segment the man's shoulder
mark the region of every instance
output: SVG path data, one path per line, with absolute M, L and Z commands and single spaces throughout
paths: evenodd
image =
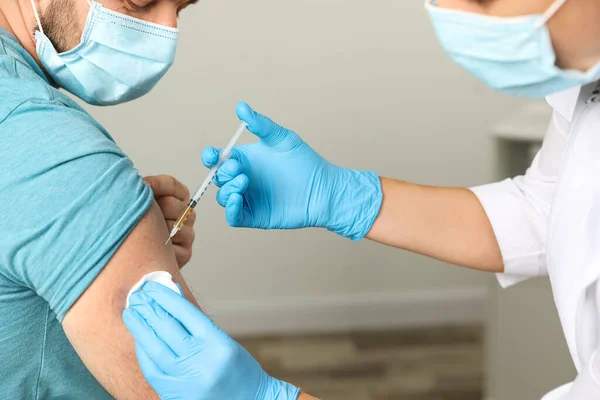
M 0 160 L 0 165 L 13 162 L 20 165 L 30 162 L 45 164 L 61 158 L 68 159 L 83 153 L 93 153 L 97 151 L 115 152 L 121 156 L 125 156 L 106 130 L 86 112 L 82 109 L 69 106 L 58 100 L 29 95 L 14 97 L 8 100 L 2 98 L 3 89 L 0 89 L 0 140 L 2 144 L 0 151 L 0 155 L 11 155 L 11 158 Z
M 7 56 L 0 53 L 0 122 L 5 120 L 22 105 L 31 100 L 44 101 L 48 101 L 52 100 L 51 87 L 41 79 L 29 79 L 16 76 L 10 69 L 10 63 L 16 63 L 16 60 L 12 60 Z
M 4 121 L 25 104 L 32 102 L 43 104 L 44 102 L 58 104 L 74 109 L 78 108 L 75 102 L 51 86 L 41 69 L 33 59 L 10 34 L 0 28 L 0 123 Z
M 0 150 L 0 154 L 14 146 L 22 150 L 60 147 L 77 142 L 82 145 L 89 143 L 86 139 L 95 138 L 114 145 L 112 139 L 99 123 L 94 119 L 72 99 L 51 85 L 44 76 L 41 70 L 33 60 L 19 45 L 12 42 L 0 31 L 0 139 L 4 145 Z

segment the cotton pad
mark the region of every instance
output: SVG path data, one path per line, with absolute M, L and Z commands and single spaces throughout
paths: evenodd
M 157 271 L 145 275 L 132 287 L 127 296 L 126 301 L 126 308 L 129 307 L 129 299 L 132 294 L 137 291 L 140 290 L 144 283 L 149 281 L 156 282 L 163 285 L 172 290 L 182 296 L 182 294 L 179 288 L 172 280 L 172 276 L 170 273 L 163 271 Z

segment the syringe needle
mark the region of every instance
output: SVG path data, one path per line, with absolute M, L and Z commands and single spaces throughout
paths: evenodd
M 170 233 L 168 238 L 166 242 L 165 241 L 165 246 L 169 243 L 179 230 L 178 228 L 177 230 L 177 226 L 174 226 Z
M 165 243 L 166 246 L 178 232 L 183 228 L 187 221 L 194 208 L 197 203 L 191 199 L 190 202 L 185 210 L 171 230 L 169 237 Z
M 183 228 L 188 218 L 200 199 L 204 194 L 212 182 L 216 175 L 218 170 L 223 163 L 231 157 L 231 153 L 233 148 L 244 131 L 248 126 L 246 122 L 242 122 L 241 124 L 226 147 L 220 152 L 218 163 L 210 169 L 207 176 L 204 181 L 192 196 L 185 211 L 183 212 L 171 231 L 169 239 L 165 243 L 166 246 L 177 233 L 177 232 Z

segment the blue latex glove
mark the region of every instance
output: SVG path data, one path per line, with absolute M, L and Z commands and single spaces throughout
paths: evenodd
M 231 159 L 220 167 L 214 183 L 221 188 L 217 194 L 217 202 L 226 208 L 226 219 L 230 226 L 265 229 L 294 229 L 310 227 L 324 228 L 354 240 L 360 240 L 368 233 L 378 215 L 382 202 L 381 180 L 375 173 L 341 168 L 330 163 L 318 154 L 295 133 L 276 124 L 266 117 L 255 112 L 245 102 L 237 105 L 237 116 L 248 124 L 248 130 L 258 136 L 259 142 L 234 148 Z M 204 165 L 209 168 L 217 164 L 219 149 L 208 147 L 203 151 L 202 158 Z
M 146 379 L 162 399 L 235 400 L 296 400 L 301 390 L 289 384 L 270 377 L 247 351 L 220 329 L 206 316 L 192 304 L 175 292 L 156 282 L 146 282 L 141 289 L 130 297 L 130 305 L 123 313 L 124 322 L 136 341 L 136 352 L 141 369 Z

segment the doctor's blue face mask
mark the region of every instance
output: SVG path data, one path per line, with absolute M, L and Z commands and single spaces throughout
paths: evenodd
M 426 0 L 426 7 L 437 35 L 442 46 L 452 59 L 476 77 L 491 87 L 505 93 L 524 97 L 539 98 L 572 87 L 584 85 L 600 79 L 600 62 L 586 72 L 571 70 L 563 70 L 556 66 L 556 58 L 547 23 L 568 0 L 556 0 L 544 14 L 515 17 L 495 17 L 455 10 L 439 8 L 436 0 Z
M 58 53 L 50 40 L 44 33 L 34 1 L 30 0 L 39 29 L 35 33 L 37 54 L 46 71 L 59 86 L 92 105 L 114 105 L 133 100 L 147 94 L 166 73 L 174 61 L 179 30 L 131 17 L 105 8 L 99 3 L 87 0 L 90 8 L 79 46 L 63 53 Z

